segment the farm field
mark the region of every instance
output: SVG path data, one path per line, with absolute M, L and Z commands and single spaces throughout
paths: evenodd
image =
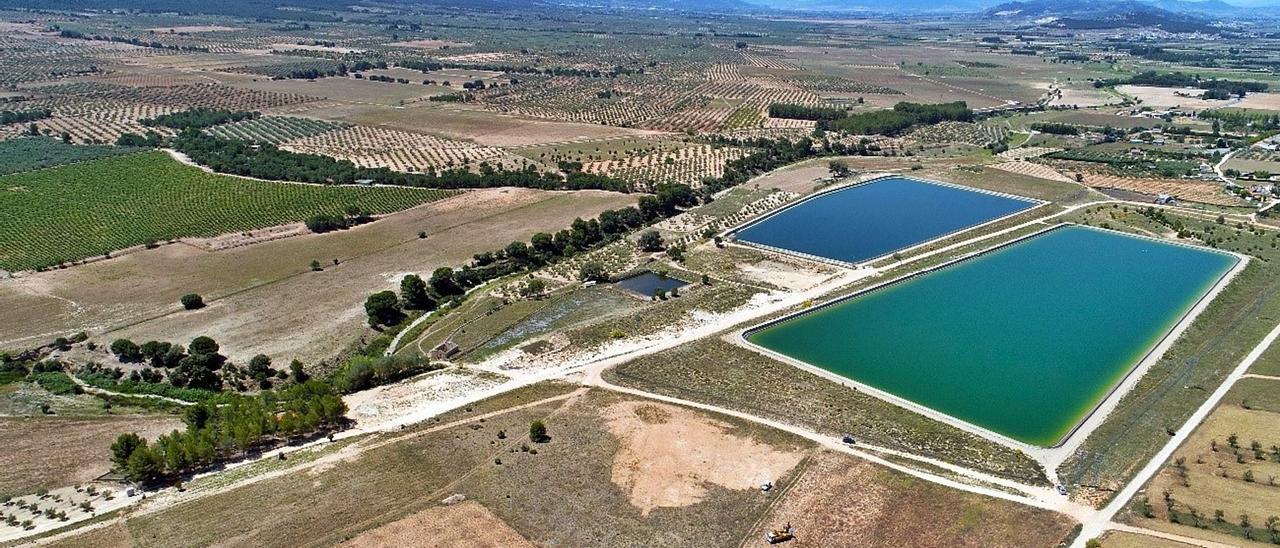
M 5 175 L 62 165 L 133 153 L 135 150 L 123 147 L 105 146 L 72 146 L 51 138 L 37 137 L 33 138 L 18 138 L 0 141 L 0 175 Z
M 407 131 L 421 131 L 448 138 L 474 142 L 481 145 L 502 147 L 535 145 L 575 140 L 584 140 L 611 137 L 653 135 L 652 131 L 568 122 L 530 119 L 469 109 L 443 107 L 432 105 L 411 105 L 401 108 L 394 108 L 370 105 L 341 105 L 337 106 L 324 106 L 304 111 L 305 115 L 334 120 Z
M 495 243 L 527 238 L 536 231 L 559 230 L 575 218 L 634 203 L 634 196 L 594 191 L 554 192 L 514 189 L 487 189 L 414 208 L 370 224 L 343 231 L 281 239 L 214 252 L 188 245 L 167 245 L 69 269 L 52 271 L 0 282 L 0 303 L 25 312 L 0 318 L 0 331 L 6 335 L 2 347 L 47 339 L 50 333 L 72 333 L 84 329 L 97 333 L 121 326 L 129 326 L 110 335 L 142 339 L 187 340 L 202 334 L 216 337 L 231 358 L 243 361 L 260 352 L 285 360 L 297 357 L 309 363 L 326 358 L 362 336 L 364 315 L 361 304 L 371 288 L 394 288 L 404 273 L 418 272 L 427 275 L 437 267 L 461 264 L 475 253 L 492 249 Z M 190 314 L 177 313 L 177 298 L 192 291 L 203 295 L 210 307 Z M 311 272 L 308 266 L 313 259 L 327 264 L 325 272 Z M 289 339 L 266 335 L 289 329 Z M 133 283 L 140 275 L 149 281 L 145 286 Z M 300 314 L 312 319 L 304 324 L 296 321 Z M 428 232 L 425 241 L 417 237 L 418 231 Z M 343 263 L 333 268 L 332 258 Z
M 1248 95 L 1233 106 L 1237 108 L 1268 111 L 1280 111 L 1280 93 L 1254 93 Z
M 313 81 L 280 80 L 221 74 L 215 77 L 230 86 L 239 89 L 273 93 L 295 93 L 330 101 L 351 102 L 393 106 L 423 100 L 429 97 L 446 93 L 450 90 L 441 86 L 425 86 L 421 82 L 425 75 L 419 74 L 417 79 L 408 84 L 403 84 L 342 77 L 326 78 Z
M 521 170 L 526 165 L 534 165 L 531 161 L 508 153 L 502 149 L 476 145 L 470 142 L 444 139 L 432 135 L 365 126 L 351 126 L 306 136 L 285 142 L 282 146 L 285 150 L 311 154 L 320 154 L 350 161 L 360 167 L 382 167 L 405 172 L 442 171 L 452 169 L 477 169 L 483 164 L 495 169 L 501 167 L 511 170 Z
M 0 268 L 13 271 L 43 268 L 106 254 L 145 243 L 195 236 L 208 236 L 301 221 L 315 214 L 341 215 L 351 205 L 374 214 L 386 214 L 450 196 L 451 192 L 426 189 L 326 187 L 268 183 L 210 174 L 181 164 L 160 151 L 143 153 L 0 177 L 0 214 L 13 220 L 0 233 Z M 67 229 L 82 235 L 75 238 L 65 238 Z M 252 209 L 238 207 L 245 202 L 255 204 Z
M 1266 172 L 1272 174 L 1280 174 L 1280 161 L 1267 160 L 1239 159 L 1233 157 L 1223 165 L 1223 169 L 1235 169 L 1243 173 L 1258 172 Z
M 922 494 L 913 479 L 817 450 L 807 442 L 746 423 L 683 408 L 595 391 L 475 420 L 479 410 L 453 417 L 457 422 L 352 446 L 346 458 L 329 458 L 286 475 L 246 484 L 182 505 L 120 520 L 116 525 L 64 541 L 102 543 L 119 539 L 142 546 L 166 543 L 179 537 L 201 544 L 234 535 L 249 542 L 271 544 L 284 541 L 326 544 L 349 539 L 355 547 L 379 540 L 397 542 L 446 516 L 469 516 L 488 526 L 481 537 L 522 545 L 641 544 L 660 534 L 682 544 L 755 546 L 762 534 L 757 528 L 780 520 L 812 525 L 815 538 L 859 538 L 888 517 L 908 510 L 929 527 L 903 527 L 893 537 L 907 544 L 933 544 L 941 533 L 968 546 L 1007 541 L 1030 546 L 1052 546 L 1070 530 L 1070 522 L 1045 511 L 1016 509 L 1008 503 L 934 489 Z M 817 536 L 819 524 L 845 520 L 850 508 L 813 489 L 813 480 L 843 471 L 862 479 L 856 515 L 867 516 L 842 537 Z M 534 418 L 546 420 L 551 440 L 533 444 L 518 434 L 503 440 L 497 432 L 521 433 Z M 265 518 L 246 525 L 230 518 L 242 511 L 261 512 Z M 890 493 L 926 495 L 933 503 L 923 507 Z M 467 501 L 449 506 L 439 502 L 454 493 L 465 495 Z M 579 507 L 601 508 L 600 516 L 584 520 Z M 757 484 L 767 478 L 779 487 L 762 494 Z M 447 527 L 445 535 L 461 534 L 475 526 Z M 677 440 L 696 440 L 695 450 L 683 449 Z M 291 512 L 268 511 L 301 501 Z
M 1244 515 L 1257 521 L 1257 530 L 1249 533 L 1260 544 L 1272 542 L 1272 534 L 1263 522 L 1270 516 L 1280 515 L 1280 504 L 1273 495 L 1280 478 L 1280 456 L 1273 455 L 1273 447 L 1280 443 L 1279 408 L 1264 410 L 1241 407 L 1241 400 L 1228 396 L 1219 407 L 1205 420 L 1145 489 L 1139 499 L 1130 503 L 1126 518 L 1136 525 L 1216 542 L 1244 542 L 1245 531 L 1241 524 Z M 1274 391 L 1276 381 L 1245 379 L 1252 383 L 1273 383 L 1266 388 Z M 1150 518 L 1146 516 L 1141 497 L 1148 501 Z
M 1100 174 L 1089 174 L 1084 176 L 1085 184 L 1096 188 L 1125 190 L 1151 196 L 1162 194 L 1168 194 L 1182 200 L 1226 207 L 1238 207 L 1243 205 L 1241 200 L 1222 191 L 1220 185 L 1215 182 L 1175 179 L 1151 179 Z
M 226 139 L 235 139 L 276 144 L 308 137 L 346 127 L 342 124 L 306 118 L 268 116 L 260 118 L 215 126 L 206 130 L 207 133 Z
M 34 492 L 41 487 L 50 489 L 88 482 L 110 470 L 109 454 L 104 450 L 122 429 L 132 429 L 151 439 L 181 426 L 179 418 L 162 415 L 141 415 L 137 416 L 72 417 L 0 417 L 0 441 L 7 449 L 0 460 L 5 472 L 0 478 L 0 497 L 16 496 Z

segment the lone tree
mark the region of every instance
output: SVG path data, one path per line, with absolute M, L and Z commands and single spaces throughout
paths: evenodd
M 608 282 L 608 273 L 604 266 L 600 263 L 595 261 L 588 261 L 580 267 L 579 277 L 581 281 Z
M 188 348 L 189 355 L 199 355 L 216 356 L 220 350 L 220 347 L 216 341 L 210 337 L 206 336 L 198 336 L 192 340 Z
M 662 236 L 656 231 L 650 230 L 641 234 L 638 240 L 638 244 L 643 251 L 650 252 L 662 251 L 664 248 L 664 242 Z
M 309 377 L 305 372 L 301 361 L 295 359 L 289 364 L 290 372 L 289 374 L 290 378 L 294 383 L 299 384 L 306 382 Z
M 529 432 L 530 440 L 537 443 L 541 443 L 549 441 L 545 424 L 540 420 L 534 420 L 530 426 Z
M 193 293 L 183 295 L 180 299 L 181 305 L 187 310 L 193 310 L 203 308 L 205 304 L 201 296 Z
M 370 326 L 375 327 L 379 325 L 393 325 L 399 322 L 403 315 L 399 307 L 399 300 L 393 291 L 382 291 L 369 296 L 365 303 L 365 309 L 368 316 L 368 322 Z

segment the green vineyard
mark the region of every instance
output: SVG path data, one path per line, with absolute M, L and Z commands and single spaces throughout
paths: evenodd
M 131 153 L 134 149 L 112 146 L 86 145 L 73 145 L 64 143 L 59 139 L 43 137 L 22 137 L 0 141 L 0 176 L 21 172 Z
M 162 152 L 145 152 L 0 177 L 0 227 L 0 269 L 16 271 L 50 267 L 153 241 L 236 232 L 299 221 L 320 213 L 342 215 L 350 205 L 375 214 L 390 213 L 447 197 L 456 192 L 432 189 L 318 186 L 261 182 L 211 174 L 179 163 Z

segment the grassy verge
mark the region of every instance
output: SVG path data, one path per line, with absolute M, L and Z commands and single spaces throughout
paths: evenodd
M 1250 369 L 1249 373 L 1274 376 L 1280 376 L 1280 345 L 1274 345 L 1265 351 Z

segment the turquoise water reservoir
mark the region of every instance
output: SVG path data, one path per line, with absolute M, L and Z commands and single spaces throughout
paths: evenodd
M 755 344 L 1023 442 L 1046 447 L 1059 443 L 1239 260 L 1232 255 L 1080 226 L 1064 226 L 955 264 L 875 290 L 749 333 L 747 338 Z
M 1031 208 L 1038 202 L 904 177 L 889 177 L 823 194 L 801 202 L 740 230 L 735 234 L 739 240 L 850 263 L 863 262 L 958 231 Z

